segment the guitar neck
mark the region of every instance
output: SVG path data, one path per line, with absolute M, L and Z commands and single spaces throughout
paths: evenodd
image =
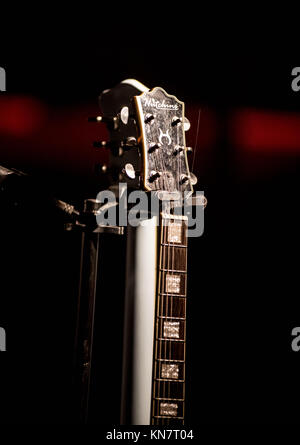
M 151 423 L 157 425 L 184 424 L 185 406 L 185 364 L 186 342 L 186 292 L 187 270 L 187 238 L 186 233 L 187 225 L 185 217 L 162 214 L 160 228 L 160 238 L 156 303 L 154 345 L 154 355 Z

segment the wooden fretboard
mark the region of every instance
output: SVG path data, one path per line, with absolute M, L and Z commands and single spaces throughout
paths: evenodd
M 154 354 L 151 425 L 184 424 L 185 406 L 185 362 L 186 340 L 186 290 L 187 268 L 187 238 L 186 234 L 187 224 L 184 218 L 165 214 L 161 216 L 158 270 L 154 343 Z

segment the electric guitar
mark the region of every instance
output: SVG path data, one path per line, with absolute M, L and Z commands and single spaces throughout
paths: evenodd
M 93 119 L 107 124 L 110 134 L 110 142 L 97 141 L 94 146 L 110 148 L 110 166 L 104 169 L 109 176 L 115 190 L 119 182 L 127 185 L 129 190 L 143 190 L 156 196 L 160 204 L 158 214 L 149 214 L 138 227 L 127 227 L 127 283 L 125 307 L 124 340 L 124 356 L 121 424 L 183 425 L 185 420 L 186 342 L 187 298 L 187 235 L 188 217 L 181 212 L 185 197 L 192 195 L 196 177 L 189 171 L 185 133 L 190 125 L 184 114 L 184 103 L 159 87 L 150 90 L 135 79 L 127 79 L 111 90 L 105 90 L 100 97 L 102 116 Z

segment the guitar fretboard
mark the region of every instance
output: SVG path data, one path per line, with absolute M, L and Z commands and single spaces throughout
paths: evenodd
M 157 425 L 184 424 L 185 382 L 186 310 L 187 249 L 186 220 L 182 217 L 175 217 L 171 215 L 162 215 L 161 220 L 161 231 L 159 251 L 159 262 L 157 294 L 156 303 L 155 335 L 153 377 L 152 406 L 152 416 L 151 423 Z

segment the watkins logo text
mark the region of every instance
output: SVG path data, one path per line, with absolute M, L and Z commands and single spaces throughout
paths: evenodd
M 178 105 L 176 104 L 166 103 L 164 99 L 162 102 L 161 102 L 152 98 L 147 99 L 147 97 L 144 102 L 144 106 L 159 109 L 163 109 L 178 110 Z

